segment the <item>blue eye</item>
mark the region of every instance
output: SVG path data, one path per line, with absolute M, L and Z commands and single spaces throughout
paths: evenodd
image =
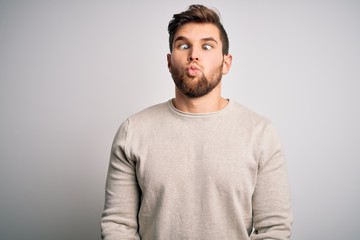
M 180 44 L 178 48 L 182 50 L 189 49 L 189 45 L 187 44 L 181 44 L 181 46 Z

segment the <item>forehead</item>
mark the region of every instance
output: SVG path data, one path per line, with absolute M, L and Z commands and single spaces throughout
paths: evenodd
M 207 38 L 213 38 L 219 42 L 220 42 L 220 32 L 216 25 L 215 25 L 211 23 L 187 23 L 180 27 L 175 34 L 174 39 L 175 39 L 179 36 L 185 37 L 186 38 L 190 40 L 199 40 Z

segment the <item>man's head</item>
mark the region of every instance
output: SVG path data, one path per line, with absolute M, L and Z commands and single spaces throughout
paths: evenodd
M 173 43 L 174 37 L 178 29 L 187 23 L 210 23 L 215 25 L 218 29 L 220 34 L 220 38 L 222 42 L 222 51 L 225 56 L 229 53 L 229 42 L 227 34 L 220 20 L 219 14 L 213 10 L 206 7 L 202 5 L 191 5 L 187 10 L 178 14 L 174 14 L 172 19 L 169 23 L 168 27 L 169 37 L 169 41 L 170 53 L 173 49 Z
M 228 72 L 231 66 L 232 56 L 228 52 L 228 40 L 227 35 L 220 21 L 217 13 L 201 5 L 191 5 L 188 10 L 179 14 L 175 14 L 173 19 L 169 22 L 170 46 L 171 53 L 167 55 L 168 67 L 177 88 L 177 93 L 190 98 L 196 98 L 204 96 L 211 92 L 216 95 L 220 94 L 221 84 L 220 84 L 222 76 Z

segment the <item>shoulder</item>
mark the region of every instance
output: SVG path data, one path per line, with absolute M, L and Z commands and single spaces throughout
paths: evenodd
M 279 142 L 277 137 L 276 130 L 271 120 L 264 116 L 259 114 L 247 107 L 238 103 L 234 102 L 231 111 L 231 116 L 232 120 L 231 125 L 238 126 L 242 133 L 248 136 L 259 145 L 266 144 L 269 142 Z
M 138 123 L 151 121 L 158 120 L 162 117 L 166 117 L 170 113 L 169 109 L 168 102 L 163 102 L 146 108 L 128 117 L 128 121 L 132 123 Z
M 237 120 L 247 124 L 255 126 L 256 125 L 267 125 L 272 124 L 270 120 L 264 116 L 241 104 L 233 101 L 232 106 L 231 113 Z
M 152 129 L 157 129 L 162 126 L 166 122 L 167 123 L 172 121 L 172 116 L 168 101 L 164 102 L 154 105 L 150 106 L 130 116 L 121 124 L 120 128 L 126 128 L 126 132 L 134 132 L 132 131 L 140 132 L 144 132 L 148 131 Z
M 263 153 L 266 159 L 269 159 L 271 155 L 278 151 L 282 148 L 280 139 L 274 126 L 271 120 L 238 103 L 234 103 L 233 109 L 234 115 L 237 115 L 237 120 L 244 130 L 243 133 L 248 134 L 252 140 L 255 145 L 259 147 L 259 151 Z
M 128 142 L 130 137 L 131 139 L 134 134 L 139 134 L 143 135 L 148 132 L 158 128 L 159 124 L 165 120 L 162 119 L 167 119 L 170 111 L 169 109 L 168 102 L 163 102 L 146 108 L 126 118 L 120 125 L 116 134 L 115 139 L 122 139 L 126 138 Z

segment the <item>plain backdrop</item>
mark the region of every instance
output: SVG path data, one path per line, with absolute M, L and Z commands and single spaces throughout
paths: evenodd
M 154 104 L 166 101 L 174 96 L 174 86 L 166 65 L 168 46 L 167 25 L 173 14 L 184 10 L 194 2 L 161 0 L 147 1 L 42 1 L 0 0 L 0 220 L 0 238 L 8 240 L 28 239 L 53 240 L 76 239 L 100 239 L 100 218 L 104 202 L 104 190 L 111 143 L 119 126 L 128 116 Z M 218 9 L 230 39 L 230 51 L 233 55 L 233 65 L 230 73 L 223 78 L 223 96 L 237 101 L 272 120 L 278 131 L 285 149 L 294 213 L 293 240 L 321 239 L 334 240 L 342 239 L 353 240 L 360 239 L 359 217 L 360 189 L 360 126 L 360 2 L 355 0 L 301 1 L 260 0 L 254 1 L 209 1 L 196 2 Z

